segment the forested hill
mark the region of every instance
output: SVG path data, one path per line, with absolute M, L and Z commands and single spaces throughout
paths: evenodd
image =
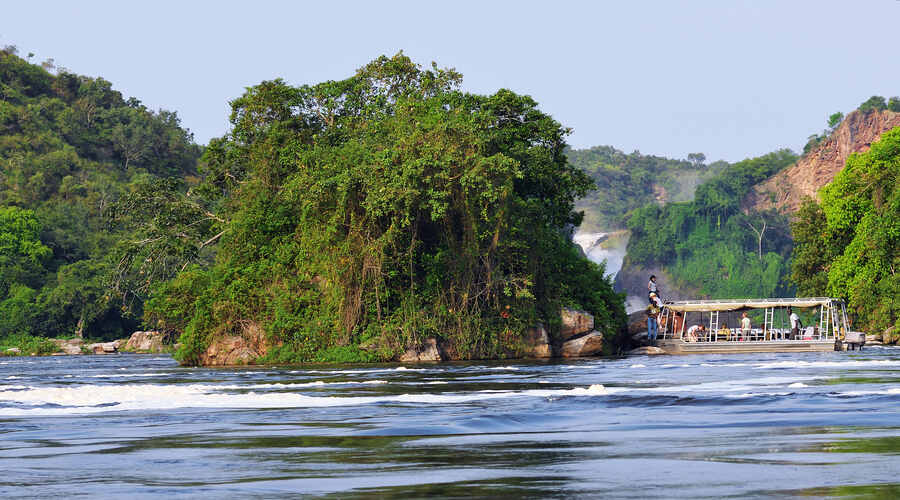
M 148 277 L 126 248 L 136 235 L 114 215 L 117 204 L 143 187 L 163 179 L 174 179 L 169 186 L 182 185 L 181 179 L 195 174 L 201 150 L 173 112 L 149 110 L 136 99 L 125 97 L 104 79 L 77 75 L 61 69 L 55 71 L 51 64 L 35 65 L 17 56 L 14 46 L 0 51 L 0 338 L 26 334 L 62 336 L 81 333 L 86 337 L 111 339 L 127 335 L 138 325 Z
M 571 149 L 566 151 L 569 161 L 590 176 L 596 185 L 596 189 L 577 202 L 577 208 L 584 211 L 585 217 L 582 228 L 588 231 L 600 231 L 625 228 L 625 213 L 650 203 L 680 202 L 692 200 L 697 186 L 723 169 L 728 163 L 718 161 L 707 165 L 704 153 L 691 153 L 687 160 L 678 160 L 643 154 L 637 151 L 627 154 L 610 146 L 597 146 L 587 149 Z
M 897 322 L 900 309 L 894 305 L 896 246 L 893 201 L 897 162 L 897 133 L 900 99 L 874 96 L 846 116 L 840 112 L 830 115 L 827 129 L 810 137 L 802 158 L 786 150 L 734 163 L 698 187 L 695 200 L 687 203 L 649 204 L 629 214 L 628 223 L 631 235 L 623 268 L 617 276 L 617 285 L 631 293 L 642 293 L 648 274 L 661 275 L 668 298 L 691 297 L 734 298 L 801 294 L 812 295 L 832 295 L 849 299 L 859 324 L 885 328 Z M 821 205 L 809 197 L 819 196 Z M 788 218 L 797 218 L 792 228 Z M 805 196 L 806 204 L 796 212 Z M 795 236 L 799 247 L 795 252 Z

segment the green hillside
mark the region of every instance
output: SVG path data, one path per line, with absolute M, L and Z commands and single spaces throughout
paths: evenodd
M 169 177 L 183 189 L 183 179 L 195 173 L 201 148 L 194 144 L 190 133 L 181 127 L 176 113 L 149 110 L 135 98 L 125 98 L 107 81 L 60 71 L 55 73 L 17 57 L 14 47 L 0 51 L 0 337 L 33 335 L 62 336 L 80 333 L 86 337 L 110 339 L 126 335 L 139 325 L 143 299 L 149 282 L 132 250 L 137 234 L 114 214 L 119 201 L 141 187 Z
M 741 199 L 751 187 L 796 161 L 797 156 L 787 149 L 732 164 L 698 187 L 694 201 L 661 205 L 649 204 L 631 213 L 627 223 L 632 235 L 628 245 L 625 266 L 636 264 L 663 266 L 678 285 L 698 289 L 702 295 L 716 298 L 765 297 L 789 294 L 787 279 L 792 242 L 786 217 L 773 213 L 745 213 L 740 208 Z
M 585 218 L 582 227 L 590 232 L 625 228 L 625 214 L 652 202 L 679 202 L 692 200 L 697 186 L 723 169 L 728 164 L 720 161 L 707 165 L 703 153 L 689 154 L 690 161 L 672 159 L 633 152 L 628 155 L 608 145 L 579 150 L 571 149 L 566 153 L 571 163 L 586 173 L 594 182 L 597 188 L 576 202 L 577 209 L 585 211 Z

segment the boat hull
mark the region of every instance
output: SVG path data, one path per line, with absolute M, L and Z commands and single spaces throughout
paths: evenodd
M 681 340 L 666 339 L 658 341 L 657 346 L 662 349 L 668 354 L 697 354 L 742 353 L 785 352 L 818 352 L 835 350 L 835 342 L 831 340 L 786 340 L 764 341 L 737 341 L 701 342 L 685 342 Z

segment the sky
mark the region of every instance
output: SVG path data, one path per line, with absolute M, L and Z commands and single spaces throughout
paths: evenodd
M 272 1 L 49 1 L 5 2 L 0 13 L 0 45 L 16 44 L 22 56 L 34 52 L 33 63 L 53 58 L 56 64 L 78 74 L 104 77 L 127 97 L 136 97 L 150 108 L 176 111 L 201 144 L 228 131 L 229 100 L 239 97 L 248 86 L 279 77 L 296 86 L 346 78 L 375 57 L 403 52 L 420 64 L 453 67 L 464 75 L 463 89 L 485 95 L 504 87 L 533 97 L 545 112 L 574 131 L 568 141 L 576 149 L 608 144 L 622 150 L 684 159 L 691 152 L 704 152 L 709 160 L 736 161 L 786 147 L 800 151 L 809 135 L 823 131 L 829 113 L 851 111 L 871 95 L 900 96 L 900 53 L 896 51 L 900 0 L 831 1 L 515 1 L 382 1 L 330 2 Z

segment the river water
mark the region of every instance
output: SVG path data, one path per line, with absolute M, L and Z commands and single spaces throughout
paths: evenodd
M 115 355 L 0 359 L 0 497 L 272 497 L 298 493 L 332 498 L 454 496 L 500 497 L 724 498 L 899 497 L 900 488 L 900 349 L 873 347 L 859 353 L 757 354 L 641 357 L 550 362 L 480 362 L 409 366 L 395 365 L 214 368 L 181 368 L 168 356 Z

